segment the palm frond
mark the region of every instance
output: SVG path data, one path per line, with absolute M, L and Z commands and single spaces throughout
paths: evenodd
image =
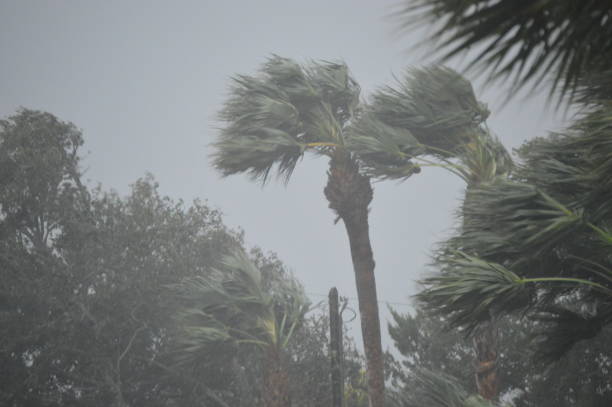
M 425 163 L 424 165 L 441 167 L 460 177 L 468 185 L 468 193 L 472 189 L 481 185 L 494 182 L 499 177 L 508 178 L 514 167 L 513 161 L 510 155 L 498 138 L 489 133 L 487 129 L 477 129 L 474 133 L 473 139 L 470 143 L 458 146 L 456 153 L 456 160 L 444 157 L 437 157 L 437 162 L 428 160 L 420 157 L 415 160 L 419 163 Z
M 530 141 L 517 151 L 520 161 L 513 166 L 502 149 L 496 151 L 494 139 L 487 139 L 484 131 L 476 143 L 466 144 L 453 171 L 459 173 L 469 184 L 460 213 L 462 222 L 457 234 L 442 245 L 436 259 L 440 269 L 438 273 L 424 280 L 425 288 L 418 297 L 430 309 L 449 320 L 452 325 L 466 327 L 469 332 L 492 315 L 524 311 L 536 317 L 542 329 L 538 356 L 548 361 L 559 358 L 579 340 L 587 339 L 612 320 L 602 314 L 584 315 L 578 310 L 564 311 L 558 309 L 559 303 L 596 304 L 603 310 L 612 305 L 612 264 L 610 254 L 612 238 L 612 118 L 609 101 L 601 97 L 566 131 Z M 497 162 L 508 163 L 501 172 Z M 471 254 L 457 256 L 459 252 Z
M 397 87 L 386 86 L 374 93 L 366 110 L 370 114 L 363 117 L 367 119 L 376 119 L 388 126 L 406 130 L 431 154 L 447 156 L 456 151 L 457 147 L 468 143 L 474 138 L 475 129 L 488 118 L 489 112 L 484 104 L 478 102 L 469 81 L 452 69 L 440 66 L 408 69 L 402 80 L 398 80 Z M 408 143 L 399 147 L 415 148 L 411 139 L 407 139 Z
M 359 101 L 359 86 L 351 77 L 346 64 L 329 62 L 313 62 L 307 66 L 302 66 L 289 59 L 273 56 L 262 67 L 256 76 L 239 75 L 233 78 L 234 84 L 230 91 L 230 96 L 220 114 L 220 119 L 226 124 L 221 129 L 218 140 L 214 143 L 213 164 L 223 175 L 246 173 L 265 183 L 273 169 L 287 181 L 307 148 L 319 154 L 326 154 L 326 148 L 321 143 L 341 144 L 343 127 L 352 115 Z M 317 144 L 317 149 L 308 147 Z
M 390 126 L 377 119 L 370 113 L 366 113 L 350 127 L 350 132 L 347 138 L 347 149 L 356 153 L 360 160 L 362 171 L 371 177 L 379 179 L 399 179 L 404 180 L 421 171 L 411 158 L 424 154 L 426 150 L 412 134 L 409 130 Z
M 542 79 L 548 78 L 552 79 L 552 91 L 557 90 L 573 92 L 577 89 L 581 78 L 592 71 L 599 72 L 610 68 L 610 50 L 612 46 L 612 6 L 609 2 L 573 0 L 564 1 L 544 0 L 535 2 L 530 0 L 469 0 L 465 1 L 449 0 L 420 0 L 406 2 L 404 7 L 395 14 L 403 30 L 413 29 L 423 24 L 430 24 L 436 27 L 430 42 L 436 43 L 438 54 L 446 60 L 476 47 L 478 53 L 467 67 L 489 73 L 489 81 L 512 80 L 515 89 L 530 83 L 536 85 L 547 82 Z
M 461 146 L 458 154 L 459 160 L 463 166 L 464 179 L 469 187 L 492 182 L 498 177 L 508 177 L 514 167 L 513 161 L 509 153 L 498 138 L 491 134 L 487 131 L 483 131 L 470 143 Z
M 421 281 L 425 288 L 417 295 L 417 299 L 432 313 L 445 316 L 450 326 L 463 327 L 470 333 L 482 323 L 497 315 L 508 314 L 521 309 L 525 311 L 533 307 L 549 315 L 555 314 L 556 332 L 549 336 L 553 338 L 564 329 L 569 332 L 572 326 L 561 322 L 570 320 L 575 313 L 559 311 L 559 307 L 554 306 L 544 307 L 543 290 L 553 290 L 558 289 L 557 293 L 564 293 L 565 297 L 580 290 L 594 293 L 590 298 L 598 298 L 609 303 L 612 298 L 612 290 L 605 285 L 587 279 L 560 276 L 544 277 L 531 276 L 522 277 L 501 265 L 459 252 L 437 260 L 441 267 L 440 272 Z M 574 337 L 579 341 L 587 330 L 581 326 L 612 321 L 612 312 L 608 311 L 599 316 L 588 321 L 581 316 L 585 323 L 576 325 Z M 569 339 L 556 339 L 567 344 L 575 343 Z M 563 352 L 570 348 L 557 345 L 555 349 L 562 348 Z M 546 318 L 539 316 L 541 322 Z
M 272 295 L 264 289 L 261 273 L 242 250 L 235 250 L 223 258 L 217 267 L 211 269 L 204 275 L 187 279 L 173 287 L 178 299 L 178 308 L 176 317 L 178 328 L 176 358 L 178 363 L 184 363 L 202 357 L 221 346 L 253 345 L 264 348 L 272 346 L 279 347 L 286 345 L 292 336 L 296 326 L 301 322 L 308 309 L 308 303 L 302 289 L 294 282 L 285 282 L 277 295 Z
M 449 158 L 457 154 L 461 146 L 474 140 L 489 113 L 485 106 L 477 101 L 470 83 L 456 72 L 448 68 L 436 66 L 409 70 L 396 87 L 385 87 L 374 93 L 371 103 L 364 108 L 359 106 L 360 89 L 345 64 L 323 61 L 302 66 L 289 59 L 273 56 L 261 69 L 257 76 L 236 76 L 229 98 L 219 116 L 224 124 L 214 145 L 213 164 L 224 176 L 245 172 L 253 178 L 265 182 L 273 170 L 287 182 L 298 162 L 306 151 L 329 156 L 333 149 L 342 148 L 354 154 L 366 175 L 380 179 L 405 179 L 419 172 L 419 166 L 413 161 L 414 157 L 426 154 Z
M 454 246 L 469 253 L 476 253 L 485 258 L 509 261 L 524 261 L 539 256 L 544 251 L 554 247 L 569 236 L 585 230 L 582 208 L 568 208 L 547 194 L 532 185 L 505 179 L 499 177 L 494 182 L 472 188 L 467 193 L 463 208 L 464 221 L 461 235 L 455 239 Z
M 441 66 L 432 66 L 418 69 L 409 69 L 395 87 L 383 87 L 372 95 L 370 103 L 363 108 L 361 113 L 351 124 L 347 132 L 347 148 L 358 156 L 367 175 L 380 179 L 398 179 L 403 180 L 420 171 L 419 166 L 413 159 L 418 156 L 429 155 L 448 158 L 457 155 L 461 147 L 474 140 L 481 131 L 480 126 L 489 114 L 485 106 L 477 101 L 470 83 L 455 71 Z
M 464 327 L 470 332 L 493 315 L 500 312 L 508 313 L 518 309 L 525 308 L 530 304 L 530 295 L 533 288 L 525 284 L 519 276 L 502 265 L 490 262 L 463 253 L 458 252 L 439 260 L 441 267 L 440 272 L 421 281 L 425 288 L 415 297 L 423 304 L 424 308 L 435 314 L 446 316 L 450 325 Z
M 578 84 L 575 94 L 575 101 L 588 109 L 591 108 L 599 108 L 609 106 L 612 99 L 612 67 L 598 71 L 590 72 L 583 75 Z
M 567 132 L 554 134 L 548 138 L 539 138 L 528 143 L 519 150 L 519 154 L 524 163 L 517 173 L 519 177 L 541 188 L 545 188 L 550 195 L 583 208 L 589 215 L 588 221 L 599 224 L 612 217 L 612 148 L 612 116 L 609 106 L 596 109 L 578 120 Z

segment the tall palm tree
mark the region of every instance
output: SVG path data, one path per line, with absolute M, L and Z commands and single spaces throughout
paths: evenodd
M 191 364 L 195 361 L 206 361 L 212 354 L 216 354 L 221 347 L 230 346 L 237 348 L 248 347 L 260 352 L 264 360 L 262 398 L 266 407 L 286 407 L 290 405 L 289 382 L 287 372 L 285 350 L 296 329 L 302 322 L 309 305 L 300 286 L 292 280 L 280 280 L 275 282 L 273 292 L 265 288 L 261 272 L 242 251 L 236 250 L 223 258 L 218 267 L 211 270 L 205 275 L 187 279 L 175 287 L 179 305 L 176 316 L 179 329 L 177 340 L 176 361 L 180 364 Z
M 409 71 L 396 88 L 384 87 L 374 94 L 370 104 L 359 103 L 360 88 L 343 63 L 315 62 L 303 67 L 289 59 L 274 56 L 267 61 L 257 76 L 236 75 L 230 97 L 221 113 L 221 118 L 225 123 L 215 144 L 214 165 L 224 175 L 247 173 L 255 180 L 266 181 L 273 169 L 286 182 L 305 151 L 329 158 L 328 182 L 324 192 L 330 207 L 344 223 L 349 240 L 356 281 L 368 379 L 368 391 L 371 407 L 384 407 L 384 378 L 379 316 L 374 270 L 375 265 L 369 237 L 368 208 L 373 196 L 370 177 L 404 179 L 419 171 L 421 165 L 412 159 L 427 154 L 449 157 L 461 145 L 469 141 L 475 130 L 487 116 L 486 108 L 477 102 L 470 84 L 453 70 L 437 67 Z
M 436 26 L 429 42 L 435 44 L 440 55 L 445 59 L 474 50 L 476 55 L 467 66 L 489 74 L 489 80 L 510 81 L 518 88 L 528 83 L 537 85 L 547 83 L 544 79 L 552 79 L 552 90 L 561 90 L 560 97 L 578 90 L 581 79 L 597 72 L 610 72 L 612 65 L 609 55 L 612 48 L 612 6 L 611 2 L 592 0 L 542 0 L 538 1 L 528 0 L 406 0 L 396 14 L 402 29 L 412 29 L 424 24 Z

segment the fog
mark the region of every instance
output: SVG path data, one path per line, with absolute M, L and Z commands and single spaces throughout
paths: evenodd
M 325 295 L 335 285 L 343 296 L 355 297 L 354 278 L 343 225 L 336 225 L 322 193 L 326 180 L 327 162 L 306 156 L 287 186 L 274 181 L 263 187 L 240 176 L 223 179 L 209 166 L 210 146 L 219 125 L 215 118 L 229 87 L 229 78 L 236 74 L 252 74 L 272 53 L 304 62 L 311 60 L 345 60 L 362 89 L 363 98 L 376 87 L 391 83 L 406 67 L 434 62 L 418 44 L 422 39 L 411 35 L 398 35 L 390 18 L 396 2 L 344 1 L 281 2 L 275 1 L 229 3 L 187 1 L 177 5 L 161 2 L 61 2 L 55 3 L 3 2 L 0 44 L 4 62 L 0 92 L 0 113 L 5 117 L 21 106 L 50 112 L 81 127 L 85 140 L 87 179 L 126 194 L 129 185 L 149 171 L 156 177 L 164 194 L 189 201 L 198 197 L 221 209 L 227 224 L 244 229 L 248 243 L 275 252 L 289 265 L 309 293 Z M 377 182 L 370 221 L 379 297 L 405 311 L 415 290 L 414 284 L 429 263 L 432 248 L 453 229 L 453 216 L 464 188 L 462 181 L 441 170 L 429 169 L 403 183 Z M 546 95 L 527 100 L 518 98 L 504 106 L 504 91 L 477 89 L 480 99 L 488 103 L 492 112 L 488 125 L 509 148 L 562 126 L 562 114 L 547 106 Z M 462 69 L 460 59 L 451 67 Z
M 126 196 L 135 180 L 152 173 L 162 194 L 188 203 L 198 198 L 222 212 L 224 223 L 231 228 L 244 231 L 246 243 L 277 254 L 300 282 L 313 303 L 324 300 L 331 287 L 337 287 L 341 296 L 349 297 L 349 308 L 357 310 L 355 281 L 346 233 L 342 222 L 334 224 L 335 216 L 323 194 L 329 164 L 325 158 L 306 154 L 287 184 L 274 178 L 264 186 L 240 174 L 224 178 L 211 166 L 212 146 L 222 125 L 217 115 L 228 95 L 232 75 L 253 74 L 273 54 L 307 63 L 320 60 L 345 62 L 360 85 L 363 101 L 378 87 L 393 83 L 408 67 L 436 63 L 428 46 L 418 46 L 428 32 L 398 33 L 392 14 L 397 1 L 338 0 L 333 2 L 317 0 L 297 2 L 264 0 L 255 2 L 163 1 L 48 2 L 10 1 L 0 2 L 0 49 L 3 61 L 0 78 L 0 117 L 12 116 L 20 107 L 49 112 L 81 129 L 85 140 L 84 179 L 89 187 L 101 186 Z M 376 181 L 369 222 L 373 249 L 384 348 L 397 355 L 386 328 L 389 317 L 387 304 L 402 312 L 412 311 L 411 296 L 417 292 L 416 281 L 428 272 L 433 249 L 453 232 L 466 184 L 442 168 L 427 168 L 403 182 Z M 567 115 L 551 106 L 545 93 L 516 96 L 506 103 L 507 89 L 495 85 L 485 87 L 481 79 L 467 71 L 466 77 L 474 82 L 477 97 L 488 104 L 491 114 L 488 125 L 510 151 L 529 139 L 563 128 Z M 358 348 L 362 349 L 358 317 L 348 324 Z M 467 65 L 463 59 L 453 59 L 447 65 L 460 71 Z

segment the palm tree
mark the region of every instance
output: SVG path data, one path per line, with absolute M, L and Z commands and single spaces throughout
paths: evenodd
M 610 201 L 610 181 L 609 138 L 611 87 L 612 4 L 588 1 L 440 0 L 419 0 L 408 4 L 397 13 L 403 28 L 412 28 L 424 22 L 438 24 L 432 38 L 444 60 L 476 48 L 477 55 L 467 66 L 489 72 L 488 81 L 511 79 L 514 91 L 529 83 L 542 84 L 549 74 L 552 81 L 551 93 L 560 89 L 559 102 L 566 96 L 587 114 L 564 134 L 526 144 L 519 153 L 523 162 L 511 178 L 501 177 L 469 189 L 464 202 L 464 223 L 459 235 L 447 242 L 438 260 L 442 272 L 424 281 L 426 288 L 418 297 L 433 311 L 448 317 L 452 325 L 465 327 L 472 332 L 495 316 L 520 310 L 540 321 L 545 328 L 540 334 L 541 343 L 536 356 L 548 361 L 558 359 L 577 341 L 594 336 L 612 319 L 610 311 L 610 222 L 605 219 Z
M 498 139 L 494 137 L 487 132 L 483 132 L 474 142 L 466 146 L 460 155 L 462 164 L 459 168 L 463 170 L 463 176 L 467 183 L 465 201 L 472 199 L 472 190 L 495 181 L 498 177 L 508 177 L 513 166 L 510 155 Z M 498 326 L 492 317 L 480 325 L 474 332 L 472 338 L 476 360 L 475 379 L 479 395 L 486 400 L 493 400 L 498 396 L 499 378 L 497 371 L 498 343 Z M 464 223 L 469 221 L 464 213 L 463 219 Z
M 448 0 L 406 0 L 404 6 L 395 13 L 402 29 L 412 29 L 424 24 L 436 26 L 429 42 L 436 44 L 438 52 L 445 60 L 475 48 L 476 55 L 467 66 L 481 72 L 488 72 L 489 81 L 505 81 L 510 78 L 516 90 L 528 83 L 537 84 L 547 83 L 544 79 L 552 79 L 552 91 L 561 90 L 560 96 L 577 90 L 582 79 L 598 72 L 610 72 L 612 65 L 609 55 L 612 48 L 612 3 L 593 0 L 545 0 L 541 1 L 525 0 L 468 0 L 464 1 Z
M 297 163 L 306 151 L 329 158 L 328 182 L 324 192 L 330 207 L 344 223 L 348 235 L 356 282 L 367 369 L 369 398 L 371 407 L 384 407 L 384 378 L 379 316 L 374 270 L 375 265 L 369 237 L 368 208 L 373 196 L 370 177 L 401 179 L 407 178 L 420 170 L 420 165 L 413 158 L 427 154 L 448 157 L 461 145 L 469 141 L 475 130 L 487 116 L 486 108 L 477 102 L 470 84 L 454 71 L 439 67 L 411 70 L 397 88 L 385 87 L 375 93 L 370 104 L 359 103 L 360 88 L 343 63 L 319 62 L 301 66 L 291 60 L 275 56 L 267 61 L 257 76 L 236 76 L 230 97 L 221 113 L 221 118 L 226 124 L 215 144 L 214 165 L 224 176 L 246 172 L 254 179 L 265 183 L 273 169 L 287 182 Z
M 175 287 L 180 306 L 177 312 L 177 320 L 180 332 L 177 338 L 176 361 L 180 364 L 191 364 L 195 361 L 202 361 L 205 365 L 212 354 L 218 354 L 220 348 L 230 346 L 237 348 L 247 347 L 259 351 L 264 359 L 262 395 L 265 407 L 286 407 L 290 405 L 289 383 L 287 374 L 285 349 L 297 328 L 302 322 L 309 305 L 300 286 L 292 280 L 275 280 L 273 290 L 266 289 L 261 272 L 242 251 L 235 250 L 223 258 L 218 267 L 211 270 L 205 275 L 187 279 Z
M 451 324 L 471 330 L 491 317 L 520 311 L 540 322 L 539 345 L 535 356 L 546 361 L 558 360 L 578 341 L 594 337 L 612 321 L 612 166 L 612 118 L 609 101 L 612 95 L 608 94 L 607 101 L 603 99 L 564 133 L 534 140 L 525 144 L 519 151 L 521 161 L 511 178 L 499 177 L 490 183 L 480 185 L 471 191 L 471 197 L 464 202 L 464 224 L 462 232 L 447 242 L 444 252 L 439 259 L 441 272 L 424 280 L 425 290 L 418 296 L 430 310 L 446 316 Z
M 464 206 L 475 199 L 473 191 L 495 181 L 499 178 L 507 178 L 514 166 L 510 155 L 498 139 L 489 133 L 487 129 L 482 129 L 470 143 L 463 145 L 458 153 L 458 163 L 443 158 L 439 159 L 444 167 L 457 175 L 467 183 Z M 480 323 L 472 332 L 472 337 L 476 360 L 476 367 L 475 376 L 477 388 L 481 397 L 488 400 L 492 400 L 497 396 L 499 385 L 496 365 L 498 352 L 497 345 L 497 328 L 494 319 L 488 319 Z M 465 211 L 461 214 L 462 230 L 469 221 L 470 214 Z M 443 247 L 439 256 L 443 259 L 448 255 L 449 247 Z

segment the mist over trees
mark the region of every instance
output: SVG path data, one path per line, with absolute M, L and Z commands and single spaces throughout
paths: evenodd
M 380 87 L 364 97 L 345 62 L 315 60 L 304 64 L 273 54 L 255 73 L 233 75 L 225 103 L 218 107 L 222 123 L 213 146 L 212 165 L 224 176 L 244 174 L 264 184 L 275 175 L 286 183 L 306 153 L 325 159 L 329 166 L 324 194 L 330 209 L 345 226 L 357 290 L 364 354 L 343 326 L 344 407 L 604 407 L 612 404 L 612 138 L 612 5 L 599 1 L 412 0 L 394 15 L 402 30 L 413 30 L 425 22 L 435 27 L 426 44 L 446 63 L 459 54 L 467 56 L 466 74 L 478 74 L 488 85 L 508 88 L 508 99 L 546 89 L 551 103 L 577 112 L 568 128 L 546 135 L 536 135 L 510 153 L 485 122 L 492 113 L 463 74 L 442 65 L 408 68 L 393 84 Z M 78 127 L 49 113 L 23 108 L 0 121 L 0 405 L 9 407 L 96 406 L 316 407 L 332 405 L 330 322 L 325 301 L 317 303 L 276 254 L 246 246 L 243 230 L 226 227 L 221 210 L 200 199 L 187 203 L 163 195 L 154 176 L 147 173 L 133 183 L 127 196 L 83 182 L 82 151 L 86 139 Z M 387 327 L 396 350 L 383 352 L 375 271 L 375 258 L 370 240 L 370 211 L 374 195 L 373 182 L 425 176 L 429 167 L 443 168 L 466 182 L 453 234 L 432 249 L 432 271 L 421 278 L 412 313 L 393 311 Z M 298 231 L 286 238 L 303 245 Z
M 248 348 L 236 352 L 231 348 L 209 354 L 207 363 L 184 352 L 185 328 L 180 316 L 185 309 L 174 286 L 187 284 L 194 279 L 211 278 L 228 253 L 244 251 L 242 232 L 231 230 L 223 224 L 220 212 L 197 200 L 190 205 L 160 195 L 157 184 L 151 175 L 135 181 L 127 198 L 99 188 L 91 190 L 82 184 L 79 162 L 83 137 L 76 127 L 47 113 L 23 109 L 0 123 L 0 165 L 2 169 L 2 213 L 0 235 L 2 281 L 0 295 L 2 326 L 1 344 L 0 404 L 8 406 L 77 406 L 259 405 L 266 393 L 261 391 L 261 357 Z M 327 403 L 329 397 L 326 320 L 316 309 L 307 318 L 299 317 L 299 325 L 291 326 L 293 340 L 286 343 L 287 379 L 295 405 L 313 406 Z M 284 289 L 289 286 L 303 298 L 303 290 L 278 259 L 257 249 L 247 255 L 265 281 L 262 294 L 294 299 Z M 360 357 L 347 337 L 346 365 L 350 380 L 359 382 Z M 191 363 L 177 363 L 181 357 Z
M 609 343 L 612 331 L 608 328 L 591 341 L 577 343 L 559 362 L 546 366 L 533 363 L 534 353 L 534 333 L 540 329 L 537 322 L 514 316 L 496 320 L 496 345 L 499 352 L 496 361 L 500 395 L 512 399 L 515 407 L 582 405 L 608 405 L 612 400 L 612 389 L 609 385 L 608 373 L 611 361 L 604 356 L 609 354 Z M 419 386 L 417 372 L 424 370 L 444 373 L 456 379 L 458 384 L 470 394 L 477 393 L 474 368 L 475 363 L 472 342 L 463 332 L 449 329 L 446 319 L 428 313 L 418 308 L 414 315 L 392 312 L 393 321 L 389 323 L 389 331 L 396 347 L 402 356 L 404 369 L 399 370 L 396 379 L 399 385 L 405 388 L 404 392 L 410 394 Z

